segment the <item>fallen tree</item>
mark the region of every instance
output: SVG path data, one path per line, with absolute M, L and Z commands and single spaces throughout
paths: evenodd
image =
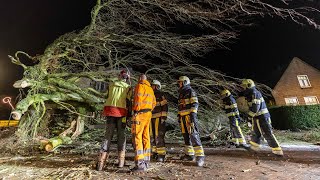
M 204 132 L 209 133 L 221 128 L 221 121 L 226 118 L 219 111 L 219 96 L 217 92 L 222 88 L 228 88 L 237 94 L 239 78 L 231 77 L 219 72 L 197 64 L 196 58 L 216 49 L 225 48 L 236 39 L 241 29 L 252 24 L 252 18 L 268 15 L 292 20 L 297 23 L 310 25 L 319 28 L 318 24 L 306 14 L 320 11 L 310 7 L 293 7 L 285 0 L 272 1 L 262 0 L 232 0 L 228 1 L 214 0 L 97 0 L 96 6 L 92 10 L 91 15 L 92 19 L 90 24 L 79 32 L 71 32 L 61 36 L 47 48 L 42 55 L 32 56 L 24 52 L 19 51 L 13 56 L 9 56 L 12 62 L 24 68 L 24 77 L 15 83 L 15 88 L 22 88 L 29 87 L 26 97 L 17 104 L 13 115 L 17 120 L 22 117 L 19 129 L 19 134 L 27 138 L 33 138 L 44 133 L 38 129 L 47 124 L 50 116 L 47 105 L 55 104 L 54 108 L 65 109 L 79 117 L 90 118 L 89 112 L 100 111 L 104 101 L 103 92 L 92 88 L 95 83 L 107 83 L 111 77 L 115 77 L 122 68 L 131 69 L 132 85 L 135 85 L 137 73 L 146 73 L 150 79 L 157 79 L 163 84 L 163 88 L 170 100 L 171 113 L 169 119 L 175 120 L 176 103 L 177 95 L 176 79 L 181 75 L 190 76 L 192 86 L 197 90 L 201 105 L 199 113 Z M 33 66 L 26 66 L 20 61 L 21 55 L 37 64 Z M 79 108 L 85 108 L 81 114 Z

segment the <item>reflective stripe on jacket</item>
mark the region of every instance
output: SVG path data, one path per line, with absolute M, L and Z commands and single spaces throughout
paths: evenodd
M 141 110 L 153 110 L 156 104 L 156 99 L 154 95 L 154 92 L 150 85 L 150 83 L 146 80 L 141 80 L 143 81 L 139 81 L 139 82 L 135 88 L 134 95 L 133 109 L 132 110 L 137 112 Z
M 152 112 L 152 118 L 165 117 L 167 117 L 168 109 L 168 107 L 167 100 L 162 92 L 158 90 L 155 90 L 154 92 L 156 100 L 156 105 L 153 111 Z
M 230 95 L 230 96 L 223 98 L 224 108 L 224 110 L 228 117 L 237 116 L 239 115 L 239 113 L 236 101 L 233 96 L 234 95 Z
M 187 85 L 183 87 L 179 90 L 178 108 L 178 112 L 180 116 L 184 116 L 189 114 L 192 112 L 197 113 L 199 102 L 198 104 L 198 99 L 196 93 L 191 87 L 190 85 Z
M 250 88 L 252 89 L 247 89 L 245 93 L 245 96 L 248 103 L 249 109 L 249 113 L 248 111 L 249 116 L 253 117 L 257 117 L 257 118 L 261 117 L 268 118 L 270 117 L 270 115 L 263 97 L 260 91 L 259 91 L 255 88 Z

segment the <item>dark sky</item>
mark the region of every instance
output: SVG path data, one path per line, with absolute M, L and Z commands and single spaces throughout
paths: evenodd
M 278 18 L 267 18 L 256 20 L 256 25 L 243 30 L 237 41 L 233 44 L 229 46 L 231 50 L 218 50 L 207 56 L 208 64 L 211 68 L 219 70 L 233 76 L 241 78 L 247 77 L 266 84 L 270 86 L 273 86 L 294 56 L 298 57 L 319 69 L 320 69 L 320 31 L 316 30 L 309 26 L 301 26 L 296 24 L 289 20 L 282 20 Z M 96 0 L 33 0 L 31 1 L 19 0 L 7 1 L 0 6 L 0 99 L 5 95 L 16 95 L 18 92 L 11 87 L 14 82 L 22 77 L 21 68 L 11 63 L 6 55 L 12 55 L 18 50 L 23 50 L 31 55 L 42 54 L 46 46 L 48 45 L 61 35 L 74 30 L 79 30 L 89 24 L 90 20 L 90 11 Z M 6 118 L 1 112 L 5 108 L 0 102 L 0 118 Z

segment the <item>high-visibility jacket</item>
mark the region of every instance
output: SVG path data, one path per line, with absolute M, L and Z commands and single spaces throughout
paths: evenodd
M 123 81 L 117 78 L 118 79 L 113 79 L 111 83 L 109 84 L 108 89 L 107 95 L 107 99 L 104 105 L 104 110 L 103 114 L 106 116 L 111 116 L 118 117 L 125 116 L 127 113 L 127 99 L 130 99 L 131 96 L 130 85 Z
M 156 105 L 153 111 L 152 112 L 152 118 L 167 117 L 168 109 L 167 99 L 165 98 L 164 93 L 158 90 L 155 90 L 154 92 L 156 100 Z
M 224 110 L 228 117 L 230 117 L 239 116 L 239 112 L 236 101 L 233 96 L 234 95 L 229 95 L 231 96 L 228 96 L 222 99 L 224 104 Z
M 151 88 L 150 83 L 146 80 L 141 80 L 143 81 L 139 81 L 139 82 L 135 88 L 134 95 L 134 99 L 133 106 L 132 110 L 135 112 L 141 112 L 152 111 L 154 108 L 156 104 L 156 100 L 153 89 Z
M 181 116 L 189 115 L 191 113 L 197 113 L 198 107 L 199 106 L 198 99 L 196 95 L 196 92 L 192 89 L 190 85 L 186 85 L 179 90 L 178 108 L 178 114 Z
M 248 104 L 249 108 L 248 116 L 259 118 L 263 117 L 266 118 L 270 118 L 270 115 L 263 97 L 260 91 L 258 91 L 254 86 L 253 88 L 247 89 L 244 94 Z

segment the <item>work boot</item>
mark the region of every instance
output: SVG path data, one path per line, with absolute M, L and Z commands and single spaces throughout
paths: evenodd
M 121 168 L 124 166 L 125 162 L 125 151 L 123 150 L 124 151 L 120 151 L 118 154 L 118 167 Z
M 284 156 L 283 151 L 281 150 L 272 150 L 272 153 L 278 156 L 282 156 L 280 157 Z
M 160 162 L 164 162 L 165 159 L 165 155 L 158 155 L 157 161 Z
M 106 161 L 108 158 L 108 153 L 106 152 L 100 152 L 99 156 L 98 157 L 98 161 L 96 166 L 96 170 L 98 171 L 102 171 L 104 169 Z
M 196 163 L 198 167 L 202 167 L 204 165 L 204 161 L 205 157 L 203 156 L 197 156 L 196 159 Z
M 142 163 L 140 163 L 134 167 L 135 168 L 130 169 L 133 173 L 137 173 L 146 171 L 147 170 L 146 165 L 143 161 Z
M 185 155 L 181 157 L 180 160 L 189 161 L 194 161 L 195 159 L 194 155 Z
M 255 146 L 251 145 L 249 149 L 250 150 L 256 152 L 260 151 L 260 146 Z

